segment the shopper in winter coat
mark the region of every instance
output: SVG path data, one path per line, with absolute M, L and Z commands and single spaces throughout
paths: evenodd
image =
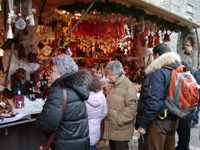
M 106 96 L 108 107 L 108 114 L 105 121 L 105 127 L 104 138 L 108 140 L 109 140 L 110 150 L 128 150 L 128 141 L 132 138 L 134 129 L 134 125 L 133 125 L 137 110 L 138 99 L 137 96 L 133 83 L 124 75 L 124 70 L 122 64 L 118 61 L 112 61 L 107 64 L 106 69 L 107 75 L 109 80 L 113 85 L 109 91 L 108 92 Z
M 190 150 L 189 146 L 191 134 L 191 130 L 192 116 L 191 116 L 187 118 L 183 118 L 179 119 L 179 125 L 178 123 L 177 133 L 178 137 L 177 139 L 176 150 Z M 193 66 L 192 65 L 192 54 L 194 50 L 195 46 L 195 39 L 193 35 L 192 34 L 188 34 L 190 35 L 187 35 L 183 43 L 183 47 L 182 48 L 184 53 L 181 58 L 182 58 L 182 64 L 186 66 L 189 71 L 194 75 L 195 70 Z
M 171 50 L 169 48 L 166 44 L 162 43 L 154 46 L 153 52 L 155 60 L 146 68 L 145 72 L 148 77 L 147 80 L 146 86 L 142 86 L 141 93 L 141 97 L 138 103 L 143 103 L 138 107 L 144 107 L 139 109 L 137 121 L 138 129 L 139 133 L 144 136 L 144 141 L 141 142 L 142 146 L 143 150 L 175 150 L 175 135 L 178 124 L 178 118 L 170 113 L 165 117 L 162 118 L 158 116 L 163 116 L 164 102 L 166 100 L 166 96 L 168 92 L 169 85 L 171 77 L 171 70 L 170 70 L 162 66 L 168 65 L 175 68 L 181 64 L 181 60 L 178 54 L 169 51 Z
M 100 80 L 96 75 L 92 74 L 92 81 L 89 85 L 90 95 L 89 94 L 89 99 L 86 101 L 85 101 L 87 109 L 89 122 L 89 128 L 90 146 L 90 150 L 96 150 L 95 143 L 96 145 L 99 140 L 101 135 L 100 130 L 101 122 L 105 117 L 106 116 L 108 111 L 107 106 L 106 99 L 101 88 L 101 84 Z
M 57 134 L 53 141 L 52 148 L 54 150 L 89 150 L 89 131 L 87 111 L 84 101 L 88 99 L 89 95 L 89 91 L 88 86 L 89 80 L 91 80 L 91 74 L 86 71 L 77 71 L 78 67 L 75 62 L 70 56 L 66 55 L 58 55 L 53 60 L 53 65 L 52 69 L 51 78 L 53 82 L 50 89 L 49 94 L 43 108 L 42 112 L 38 116 L 36 124 L 40 130 L 44 132 L 48 135 L 57 130 Z M 64 113 L 64 117 L 59 124 L 61 117 L 63 102 L 63 89 L 67 89 L 67 107 Z
M 200 99 L 197 107 L 194 113 L 194 115 L 192 119 L 191 127 L 195 127 L 199 122 L 199 118 L 200 104 Z M 198 84 L 200 85 L 200 69 L 199 69 L 194 72 L 194 76 Z

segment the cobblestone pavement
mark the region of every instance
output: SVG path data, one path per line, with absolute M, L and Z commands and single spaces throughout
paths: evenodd
M 190 146 L 190 150 L 200 150 L 200 141 L 199 137 L 200 133 L 200 124 L 199 124 L 193 128 L 191 128 L 191 133 Z M 136 131 L 132 139 L 129 143 L 129 150 L 138 150 L 138 143 L 137 138 L 138 140 L 138 135 L 137 131 Z M 109 147 L 106 147 L 105 150 L 109 150 Z M 176 138 L 177 140 L 177 136 L 176 134 Z
M 200 124 L 199 124 L 193 128 L 191 128 L 191 132 L 190 145 L 190 150 L 200 150 L 200 138 L 199 140 L 200 132 Z M 139 134 L 135 133 L 132 139 L 129 144 L 130 147 L 129 150 L 137 150 L 138 148 L 138 143 L 137 141 L 138 135 Z M 176 138 L 177 140 L 177 136 L 176 134 Z
M 199 138 L 200 134 L 200 124 L 198 124 L 198 125 L 191 129 L 191 133 L 190 146 L 190 150 L 200 150 L 200 138 L 199 140 L 200 136 Z
M 190 145 L 190 150 L 200 150 L 200 141 L 199 137 L 200 133 L 200 124 L 199 124 L 193 128 L 191 128 L 191 132 Z M 138 148 L 138 143 L 137 141 L 138 135 L 139 134 L 135 133 L 132 139 L 129 144 L 130 147 L 129 150 L 137 150 Z M 177 140 L 177 136 L 176 134 L 176 138 Z

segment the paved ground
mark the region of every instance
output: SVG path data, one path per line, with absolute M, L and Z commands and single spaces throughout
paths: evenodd
M 190 146 L 191 150 L 200 150 L 200 138 L 199 140 L 200 136 L 199 138 L 200 134 L 200 124 L 198 124 L 198 125 L 194 127 L 196 128 L 192 128 L 191 133 Z
M 191 132 L 190 145 L 190 150 L 200 150 L 200 138 L 199 140 L 200 132 L 200 124 L 199 124 L 193 128 L 191 128 Z M 137 134 L 136 132 L 134 137 L 133 135 L 133 138 L 130 143 L 130 150 L 137 150 L 138 143 L 137 142 Z M 176 137 L 177 139 L 177 136 Z
M 200 138 L 199 140 L 200 136 L 199 138 L 200 134 L 200 124 L 198 124 L 198 125 L 191 129 L 191 133 L 190 146 L 190 150 L 200 150 Z M 138 133 L 136 132 L 133 137 L 129 144 L 130 147 L 129 150 L 137 150 L 138 148 L 138 143 L 137 141 L 138 137 Z M 106 146 L 105 150 L 109 150 L 108 146 L 107 148 Z

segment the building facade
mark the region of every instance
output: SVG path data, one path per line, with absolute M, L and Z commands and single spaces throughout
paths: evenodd
M 143 0 L 145 1 L 162 8 L 166 9 L 171 12 L 175 13 L 175 14 L 190 20 L 196 23 L 200 24 L 200 1 L 198 0 Z M 180 33 L 173 33 L 170 38 L 171 38 L 171 42 L 169 42 L 169 45 L 172 50 L 176 52 L 180 52 L 181 47 L 183 41 L 184 40 L 179 37 L 181 37 Z M 199 62 L 198 60 L 199 56 L 198 53 L 199 49 L 197 45 L 196 50 L 193 55 L 193 58 L 198 58 L 191 61 L 193 61 L 193 65 L 194 67 L 198 67 Z M 198 37 L 200 37 L 200 31 L 198 28 L 197 31 Z M 199 42 L 200 44 L 200 41 Z
M 186 18 L 194 22 L 199 23 L 200 23 L 200 16 L 199 18 L 200 12 L 200 4 L 199 0 L 144 0 L 146 1 L 153 4 L 166 9 L 172 12 L 177 14 L 178 15 Z

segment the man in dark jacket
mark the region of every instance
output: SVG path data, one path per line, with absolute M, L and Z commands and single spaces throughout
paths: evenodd
M 164 66 L 168 65 L 175 68 L 181 64 L 181 61 L 179 55 L 175 53 L 170 51 L 169 47 L 166 44 L 162 43 L 154 46 L 153 52 L 155 60 L 146 68 L 145 72 L 148 77 L 148 82 L 150 83 L 145 83 L 145 90 L 142 89 L 141 93 L 141 97 L 139 101 L 139 107 L 144 107 L 137 109 L 140 111 L 138 112 L 140 117 L 137 118 L 138 132 L 144 136 L 144 141 L 143 145 L 145 150 L 167 150 L 165 149 L 174 150 L 175 148 L 175 136 L 176 130 L 178 123 L 178 118 L 169 113 L 167 115 L 163 113 L 164 107 L 164 102 L 166 99 L 167 94 L 171 77 L 171 70 L 164 68 Z M 143 94 L 145 94 L 146 99 L 141 99 Z
M 57 130 L 57 133 L 52 145 L 53 150 L 89 150 L 89 133 L 87 113 L 86 106 L 83 100 L 87 100 L 89 96 L 88 83 L 91 78 L 91 74 L 86 71 L 77 71 L 78 67 L 75 62 L 70 56 L 64 55 L 60 55 L 55 57 L 53 61 L 53 65 L 52 69 L 51 78 L 53 82 L 46 101 L 42 111 L 39 115 L 36 123 L 39 129 L 45 133 L 49 134 Z M 64 116 L 60 123 L 59 122 L 61 118 L 63 101 L 63 89 L 67 89 L 67 107 L 64 113 Z

